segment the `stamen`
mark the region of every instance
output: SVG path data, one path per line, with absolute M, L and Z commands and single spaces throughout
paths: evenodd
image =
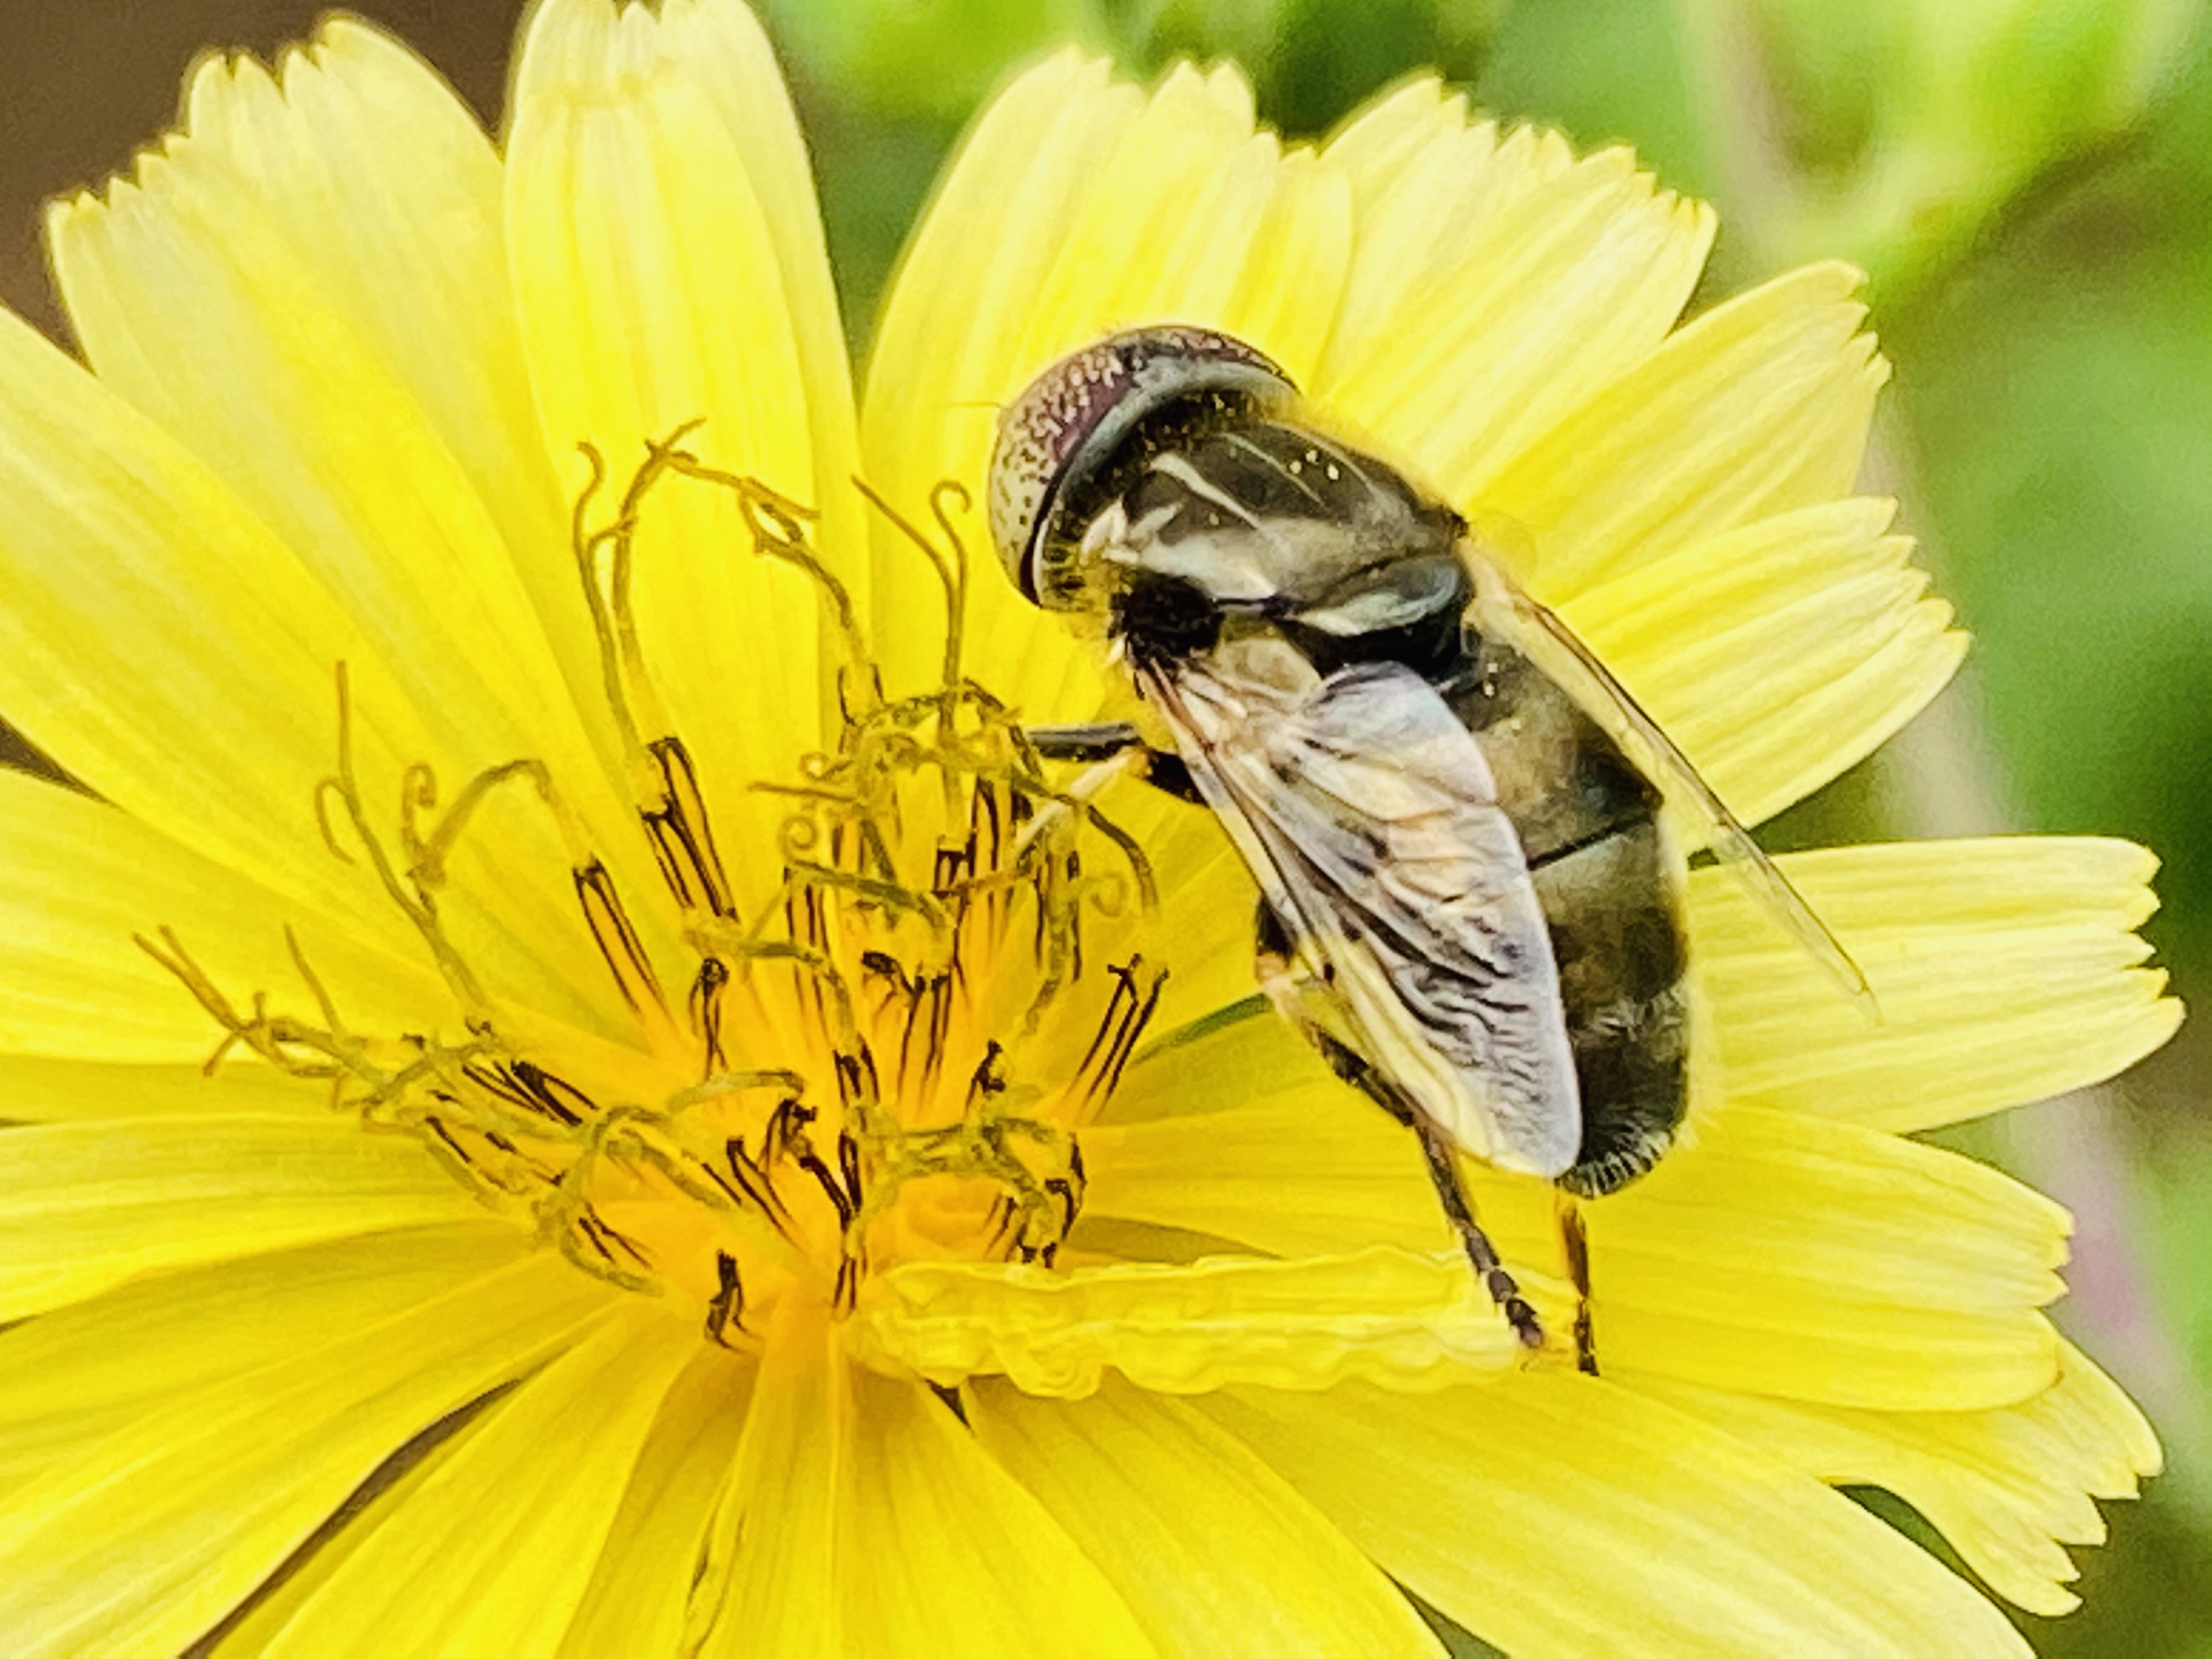
M 486 796 L 501 784 L 519 778 L 531 782 L 559 824 L 574 861 L 580 845 L 580 837 L 543 762 L 526 758 L 489 768 L 471 778 L 427 838 L 418 836 L 413 817 L 416 811 L 435 809 L 438 791 L 434 775 L 428 765 L 418 762 L 407 769 L 403 784 L 402 844 L 408 853 L 410 879 L 425 890 L 434 890 L 446 884 L 446 860 Z
M 562 1127 L 574 1127 L 584 1122 L 586 1114 L 597 1109 L 586 1095 L 527 1060 L 520 1059 L 511 1061 L 472 1061 L 463 1066 L 464 1075 L 488 1091 L 527 1111 L 542 1115 Z
M 718 957 L 708 956 L 701 963 L 689 1001 L 693 1030 L 703 1042 L 705 1075 L 709 1079 L 727 1063 L 721 1040 L 722 999 L 731 980 L 727 966 Z
M 811 578 L 829 605 L 844 649 L 845 665 L 837 680 L 841 702 L 864 714 L 880 700 L 880 690 L 872 665 L 872 659 L 849 591 L 809 546 L 809 526 L 819 521 L 818 513 L 779 493 L 760 480 L 709 465 L 676 445 L 702 422 L 695 422 L 680 428 L 661 445 L 648 445 L 653 465 L 729 492 L 736 500 L 757 555 L 775 558 L 793 565 Z
M 647 459 L 629 484 L 613 521 L 595 530 L 589 528 L 590 511 L 609 476 L 602 453 L 587 441 L 578 446 L 592 473 L 572 515 L 572 547 L 600 653 L 603 691 L 627 751 L 635 757 L 646 752 L 634 700 L 644 701 L 654 730 L 665 731 L 666 721 L 658 719 L 659 703 L 647 675 L 630 605 L 633 544 L 645 499 L 667 471 L 666 448 L 703 422 L 696 420 L 677 428 L 662 445 L 647 444 Z M 601 570 L 601 553 L 610 554 L 607 569 Z
M 850 1194 L 819 1157 L 811 1148 L 801 1152 L 798 1160 L 800 1168 L 817 1182 L 835 1208 L 842 1229 L 849 1229 L 855 1213 L 855 1205 Z
M 972 510 L 972 496 L 957 480 L 944 479 L 933 487 L 930 498 L 931 511 L 951 551 L 948 556 L 861 477 L 855 474 L 851 480 L 857 490 L 925 556 L 945 589 L 947 618 L 941 678 L 945 696 L 954 696 L 962 683 L 961 663 L 969 566 L 966 550 L 945 507 L 946 501 L 956 500 L 962 513 Z M 949 704 L 945 719 L 951 718 Z
M 331 849 L 345 859 L 331 830 L 325 804 L 333 796 L 343 805 L 356 836 L 389 897 L 416 928 L 455 996 L 471 1014 L 489 1012 L 489 1000 L 470 969 L 444 938 L 431 888 L 413 871 L 404 879 L 370 825 L 354 769 L 349 683 L 346 664 L 336 665 L 337 718 L 337 771 L 317 783 L 314 798 L 317 819 Z
M 732 1346 L 727 1340 L 727 1332 L 733 1328 L 743 1331 L 744 1296 L 737 1259 L 725 1250 L 716 1252 L 718 1289 L 709 1305 L 706 1325 L 708 1339 L 726 1348 Z
M 1000 1042 L 994 1038 L 988 1040 L 984 1055 L 971 1074 L 963 1114 L 972 1121 L 981 1118 L 984 1108 L 994 1097 L 1006 1093 L 1007 1084 L 999 1067 L 1006 1052 Z
M 317 823 L 334 857 L 370 867 L 422 940 L 455 1000 L 462 1037 L 357 1032 L 292 932 L 286 945 L 316 1016 L 235 1006 L 167 928 L 139 939 L 220 1028 L 211 1071 L 239 1048 L 322 1088 L 369 1132 L 411 1134 L 466 1188 L 586 1273 L 629 1291 L 692 1297 L 707 1341 L 748 1347 L 787 1295 L 848 1313 L 871 1273 L 912 1250 L 1052 1263 L 1079 1214 L 1086 1184 L 1077 1133 L 1113 1090 L 1158 1003 L 1164 975 L 1133 957 L 1097 974 L 1095 927 L 1154 893 L 1144 851 L 1097 806 L 1103 778 L 1057 789 L 1012 708 L 960 672 L 969 557 L 954 521 L 971 503 L 950 483 L 932 491 L 933 538 L 858 481 L 855 487 L 927 557 L 945 594 L 948 630 L 940 684 L 919 696 L 887 696 L 865 648 L 851 596 L 811 544 L 817 514 L 761 482 L 711 467 L 681 446 L 691 426 L 653 443 L 605 525 L 592 520 L 609 476 L 597 451 L 571 531 L 610 709 L 629 758 L 631 803 L 674 908 L 672 932 L 690 951 L 680 1028 L 634 910 L 538 760 L 509 759 L 479 771 L 446 802 L 434 769 L 417 761 L 400 771 L 394 833 L 375 832 L 355 765 L 349 682 L 339 665 L 337 764 L 312 793 Z M 654 489 L 672 476 L 732 495 L 757 555 L 793 565 L 813 581 L 843 649 L 834 737 L 787 779 L 741 781 L 788 805 L 765 858 L 726 864 L 690 749 L 663 717 L 632 604 L 636 538 Z M 459 844 L 495 788 L 526 782 L 559 826 L 579 912 L 638 1029 L 633 1057 L 587 1042 L 560 1060 L 522 1045 L 488 986 L 446 937 L 439 909 Z M 1061 1017 L 1094 1023 L 1080 1063 L 1039 1076 L 1036 1060 L 1074 1045 L 1032 1041 Z
M 734 489 L 757 551 L 799 562 L 817 579 L 850 621 L 850 596 L 804 547 L 805 526 L 816 515 L 760 483 L 706 468 L 678 444 L 702 423 L 693 420 L 647 447 L 647 459 L 631 480 L 611 523 L 591 528 L 591 508 L 608 477 L 604 456 L 589 443 L 580 447 L 592 474 L 572 518 L 572 547 L 600 653 L 603 688 L 632 765 L 636 805 L 671 892 L 680 907 L 728 919 L 736 908 L 688 751 L 664 713 L 646 662 L 631 597 L 636 536 L 647 496 L 671 473 Z M 858 638 L 855 623 L 847 630 L 848 648 Z
M 1127 963 L 1109 968 L 1115 984 L 1088 1049 L 1077 1068 L 1075 1083 L 1070 1092 L 1080 1102 L 1082 1120 L 1094 1115 L 1113 1093 L 1160 1000 L 1167 976 L 1164 969 L 1146 972 L 1142 957 L 1134 957 Z
M 766 1166 L 746 1153 L 742 1135 L 726 1141 L 725 1156 L 732 1176 L 744 1194 L 782 1231 L 792 1218 L 788 1209 L 776 1194 Z M 780 1161 L 781 1151 L 769 1153 L 769 1162 Z
M 619 896 L 605 867 L 595 861 L 573 872 L 574 886 L 589 928 L 628 1006 L 640 1014 L 650 1007 L 665 1011 L 659 984 L 638 936 L 621 903 Z
M 642 814 L 665 878 L 679 904 L 688 908 L 703 906 L 716 916 L 729 917 L 735 914 L 727 878 L 724 873 L 690 755 L 679 739 L 669 736 L 648 744 L 648 751 L 659 767 L 664 786 L 664 807 Z

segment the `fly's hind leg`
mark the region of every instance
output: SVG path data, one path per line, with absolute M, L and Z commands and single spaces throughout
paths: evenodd
M 1203 800 L 1182 759 L 1172 752 L 1151 747 L 1136 726 L 1123 721 L 1074 726 L 1029 727 L 1024 734 L 1039 756 L 1043 759 L 1099 763 L 1136 750 L 1141 762 L 1135 775 L 1178 799 L 1200 805 Z
M 1448 1135 L 1359 1056 L 1328 1034 L 1306 1024 L 1304 1030 L 1340 1078 L 1358 1088 L 1383 1109 L 1411 1130 L 1421 1145 L 1428 1170 L 1446 1218 L 1477 1279 L 1495 1302 L 1522 1346 L 1534 1351 L 1543 1346 L 1541 1322 L 1474 1217 L 1458 1171 L 1455 1148 Z
M 1280 917 L 1264 897 L 1259 902 L 1255 930 L 1256 968 L 1273 1000 L 1315 1046 L 1339 1078 L 1358 1088 L 1419 1139 L 1443 1212 L 1476 1276 L 1496 1303 L 1524 1348 L 1539 1349 L 1544 1341 L 1540 1323 L 1492 1243 L 1475 1220 L 1458 1171 L 1455 1149 L 1449 1136 L 1393 1082 L 1346 1042 L 1324 1028 L 1317 1016 L 1327 1005 L 1315 1003 L 1310 981 L 1302 981 L 1293 965 L 1295 945 Z
M 1483 1283 L 1523 1346 L 1534 1351 L 1543 1345 L 1542 1328 L 1532 1306 L 1521 1296 L 1517 1283 L 1502 1262 L 1492 1244 L 1474 1219 L 1458 1173 L 1455 1148 L 1447 1133 L 1417 1110 L 1411 1115 L 1410 1124 L 1423 1147 L 1431 1180 L 1446 1215 L 1478 1279 Z
M 1559 1222 L 1564 1255 L 1577 1299 L 1573 1333 L 1578 1371 L 1594 1376 L 1600 1374 L 1594 1328 L 1589 1246 L 1585 1225 L 1579 1202 L 1574 1194 L 1561 1188 L 1557 1194 Z

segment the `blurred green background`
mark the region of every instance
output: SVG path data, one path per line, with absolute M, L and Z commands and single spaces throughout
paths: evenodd
M 1765 833 L 1771 846 L 2013 828 L 2125 835 L 2163 854 L 2165 908 L 2150 929 L 2185 1000 L 2212 1009 L 2212 47 L 2201 0 L 760 0 L 798 88 L 857 348 L 905 230 L 969 113 L 1012 67 L 1049 44 L 1076 38 L 1146 73 L 1181 55 L 1237 57 L 1256 78 L 1264 115 L 1291 136 L 1319 135 L 1371 90 L 1418 67 L 1437 64 L 1495 112 L 1558 125 L 1584 147 L 1626 140 L 1671 185 L 1717 203 L 1724 228 L 1701 302 L 1808 258 L 1839 254 L 1868 270 L 1875 322 L 1896 367 L 1868 483 L 1905 499 L 1904 519 L 1978 641 L 1961 680 L 1901 741 Z M 2063 1620 L 2020 1620 L 2045 1656 L 2212 1654 L 2212 1114 L 2206 1109 L 2212 1021 L 2198 1020 L 2166 1051 L 2115 1085 L 1963 1131 L 1958 1139 L 2061 1196 L 2081 1218 L 2071 1297 L 2058 1314 L 2142 1400 L 2164 1432 L 2173 1467 L 2140 1504 L 2111 1506 L 2112 1545 L 2081 1555 L 2086 1609 Z M 306 0 L 7 0 L 0 19 L 0 298 L 60 337 L 36 241 L 40 201 L 115 169 L 172 118 L 185 66 L 210 43 L 270 52 L 307 31 L 324 6 Z M 495 124 L 520 0 L 368 0 L 354 7 L 413 40 Z

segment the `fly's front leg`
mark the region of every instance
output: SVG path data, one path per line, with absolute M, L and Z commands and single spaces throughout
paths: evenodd
M 1098 763 L 1136 750 L 1139 761 L 1133 775 L 1176 799 L 1195 805 L 1204 802 L 1182 759 L 1172 752 L 1152 747 L 1136 726 L 1124 721 L 1082 725 L 1026 728 L 1026 737 L 1042 758 Z

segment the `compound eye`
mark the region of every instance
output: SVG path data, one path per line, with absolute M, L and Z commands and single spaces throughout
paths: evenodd
M 1111 462 L 1148 417 L 1170 405 L 1212 395 L 1232 396 L 1269 407 L 1289 400 L 1295 390 L 1284 371 L 1256 349 L 1220 331 L 1188 325 L 1163 324 L 1117 333 L 1060 359 L 1037 376 L 1001 416 L 989 477 L 989 511 L 994 540 L 1006 572 L 1026 598 L 1051 609 L 1076 602 L 1066 584 L 1052 580 L 1054 556 L 1079 537 L 1082 526 L 1065 523 L 1066 503 L 1094 474 Z

